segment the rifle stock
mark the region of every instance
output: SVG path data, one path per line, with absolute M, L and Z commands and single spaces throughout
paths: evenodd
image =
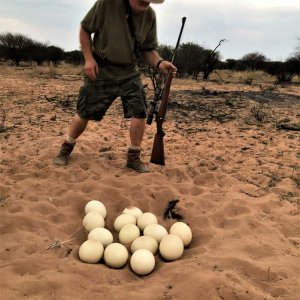
M 164 147 L 163 138 L 165 134 L 163 132 L 161 133 L 156 133 L 154 139 L 152 152 L 150 162 L 156 164 L 161 165 L 165 165 Z

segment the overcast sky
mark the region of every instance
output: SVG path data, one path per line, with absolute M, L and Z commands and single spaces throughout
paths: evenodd
M 193 42 L 210 49 L 214 49 L 222 38 L 229 40 L 221 46 L 219 50 L 223 60 L 230 58 L 238 59 L 251 52 L 259 52 L 272 60 L 284 60 L 295 51 L 296 46 L 300 44 L 300 0 L 173 0 L 166 0 L 162 5 L 152 5 L 157 15 L 159 43 L 175 45 L 177 40 L 183 16 L 187 17 L 181 43 Z M 0 32 L 22 33 L 37 41 L 44 42 L 61 47 L 66 51 L 79 49 L 78 33 L 80 21 L 96 0 L 0 0 Z

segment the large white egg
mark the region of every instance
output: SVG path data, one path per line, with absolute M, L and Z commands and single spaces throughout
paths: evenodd
M 131 269 L 137 274 L 140 275 L 146 275 L 152 272 L 155 266 L 155 260 L 154 256 L 151 251 L 150 251 L 146 249 L 140 249 L 136 251 L 135 251 L 131 257 L 130 262 Z
M 153 253 L 154 256 L 156 254 L 158 249 L 158 245 L 157 241 L 153 238 L 149 236 L 140 236 L 133 241 L 131 245 L 131 253 L 133 253 L 138 250 L 141 249 L 147 249 Z
M 103 246 L 100 242 L 93 240 L 87 240 L 80 246 L 79 251 L 79 257 L 81 261 L 88 263 L 96 263 L 100 261 L 102 257 L 104 251 L 104 247 Z
M 125 208 L 123 211 L 123 213 L 132 215 L 136 217 L 137 218 L 141 215 L 143 214 L 142 210 L 137 207 L 133 206 L 132 206 Z
M 117 217 L 114 222 L 114 228 L 116 232 L 119 232 L 124 225 L 129 224 L 136 224 L 136 218 L 134 216 L 127 214 L 122 214 L 118 216 Z
M 163 237 L 160 243 L 159 247 L 159 251 L 161 255 L 164 259 L 168 261 L 172 261 L 178 259 L 182 256 L 184 250 L 184 246 L 183 242 L 179 236 L 172 234 L 166 235 L 168 236 Z
M 95 211 L 90 211 L 92 212 L 88 212 L 83 219 L 83 221 L 82 223 L 84 228 L 89 232 L 93 229 L 99 227 L 103 227 L 105 226 L 105 222 L 103 216 L 99 213 Z
M 89 213 L 87 212 L 95 211 L 99 212 L 103 217 L 105 219 L 107 215 L 107 211 L 106 208 L 102 202 L 98 200 L 92 200 L 88 202 L 85 207 L 85 214 Z
M 152 224 L 157 224 L 158 222 L 157 218 L 153 213 L 149 212 L 146 212 L 139 216 L 137 220 L 137 224 L 141 231 L 143 231 L 147 225 Z
M 125 246 L 119 243 L 112 243 L 105 248 L 104 253 L 104 260 L 107 265 L 113 268 L 121 268 L 127 263 L 128 257 L 128 252 Z
M 146 226 L 143 232 L 144 237 L 145 236 L 149 236 L 152 237 L 159 243 L 164 236 L 168 235 L 168 232 L 166 228 L 159 224 L 150 224 Z
M 111 232 L 108 229 L 104 228 L 95 228 L 91 230 L 88 235 L 88 240 L 95 240 L 101 242 L 104 247 L 105 247 L 113 242 L 113 236 Z
M 182 240 L 185 246 L 189 245 L 192 239 L 192 232 L 190 228 L 186 223 L 182 222 L 177 222 L 173 224 L 170 229 L 170 233 L 173 234 L 178 235 Z
M 125 224 L 121 229 L 119 233 L 119 241 L 124 245 L 128 244 L 135 240 L 136 238 L 140 236 L 140 231 L 138 227 L 134 224 Z

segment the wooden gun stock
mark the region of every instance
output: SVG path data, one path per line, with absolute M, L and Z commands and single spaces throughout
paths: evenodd
M 155 135 L 152 152 L 150 162 L 156 164 L 161 165 L 165 165 L 164 147 L 163 140 L 164 133 L 162 134 L 156 133 Z
M 155 135 L 153 145 L 150 162 L 156 164 L 161 165 L 165 165 L 165 161 L 164 148 L 163 138 L 165 134 L 163 130 L 162 129 L 162 123 L 161 121 L 161 125 L 157 125 L 158 128 L 160 128 Z

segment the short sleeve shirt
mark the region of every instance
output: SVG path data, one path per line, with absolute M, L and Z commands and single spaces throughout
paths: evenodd
M 102 71 L 104 78 L 113 79 L 119 79 L 129 77 L 137 73 L 137 69 L 135 65 L 134 44 L 134 39 L 130 31 L 127 19 L 125 4 L 123 0 L 97 0 L 80 24 L 86 31 L 93 35 L 93 48 L 96 53 L 114 64 L 120 64 L 124 67 L 117 67 L 113 65 L 105 67 Z M 144 12 L 138 15 L 131 14 L 135 30 L 135 37 L 141 46 L 141 50 L 151 50 L 157 48 L 156 19 L 154 10 L 149 6 Z

